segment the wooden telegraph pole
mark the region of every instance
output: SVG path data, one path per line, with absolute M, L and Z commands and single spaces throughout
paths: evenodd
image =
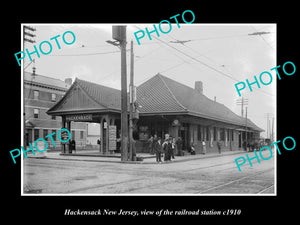
M 131 39 L 131 49 L 130 68 L 130 83 L 129 87 L 130 91 L 130 105 L 129 124 L 129 155 L 130 161 L 133 161 L 133 146 L 134 142 L 133 137 L 133 112 L 134 94 L 134 87 L 133 82 L 134 84 L 134 59 L 133 46 L 133 42 Z
M 113 39 L 119 41 L 119 44 L 121 52 L 121 160 L 124 161 L 128 161 L 128 122 L 127 101 L 127 76 L 126 55 L 126 26 L 112 26 L 112 35 Z
M 138 106 L 136 100 L 136 88 L 134 85 L 134 57 L 133 46 L 133 42 L 131 39 L 131 53 L 130 72 L 130 107 L 129 126 L 129 160 L 132 161 L 136 161 L 136 149 L 135 145 L 136 141 L 134 140 L 133 135 L 134 124 L 136 124 L 138 120 L 139 116 L 138 115 Z
M 240 99 L 236 100 L 236 104 L 239 105 L 241 105 L 241 115 L 243 118 L 244 110 L 244 105 L 247 105 L 248 103 L 248 99 L 244 99 L 243 97 Z
M 245 131 L 246 137 L 245 136 L 246 140 L 246 152 L 247 150 L 248 141 L 247 134 L 248 127 L 247 114 L 247 106 L 246 109 L 246 133 Z
M 124 161 L 128 161 L 128 123 L 127 102 L 127 75 L 126 54 L 126 26 L 120 26 L 120 29 L 122 29 L 124 33 L 124 37 L 122 41 L 120 41 L 121 49 L 121 145 L 122 151 L 121 160 Z
M 35 41 L 34 39 L 30 39 L 35 37 L 37 36 L 33 33 L 37 30 L 35 28 L 28 26 L 23 25 L 23 47 L 22 51 L 25 51 L 25 42 L 34 43 L 35 43 Z M 23 71 L 24 72 L 23 77 L 23 146 L 26 150 L 27 145 L 26 141 L 27 137 L 26 132 L 26 122 L 25 103 L 25 87 L 24 76 L 25 72 Z M 31 63 L 31 62 L 26 66 L 27 67 L 23 66 L 23 70 L 25 70 Z M 35 73 L 35 66 L 33 66 L 33 76 Z M 33 140 L 27 140 L 30 142 Z M 31 91 L 31 86 L 30 89 L 29 91 Z M 28 38 L 28 36 L 30 37 L 32 38 Z M 34 63 L 34 58 L 33 61 Z M 32 32 L 29 32 L 30 31 Z

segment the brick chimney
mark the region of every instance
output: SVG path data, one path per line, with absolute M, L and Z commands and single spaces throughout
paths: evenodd
M 203 83 L 200 81 L 195 81 L 195 91 L 196 91 L 201 94 L 203 94 Z
M 32 71 L 32 76 L 35 76 L 36 74 L 35 75 L 36 67 L 34 66 L 32 67 L 33 73 Z
M 66 84 L 71 85 L 72 85 L 72 78 L 66 78 L 65 81 Z

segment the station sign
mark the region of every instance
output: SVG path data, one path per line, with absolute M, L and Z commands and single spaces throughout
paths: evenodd
M 67 115 L 66 117 L 66 121 L 93 121 L 93 119 L 92 114 L 78 114 L 76 115 Z
M 65 141 L 69 139 L 69 135 L 67 131 L 63 130 L 62 130 L 60 134 L 60 140 Z
M 118 128 L 114 125 L 109 125 L 108 127 L 109 143 L 109 151 L 113 151 L 116 150 L 116 146 L 117 132 L 116 128 Z

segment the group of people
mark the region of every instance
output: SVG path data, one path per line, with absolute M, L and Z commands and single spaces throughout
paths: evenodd
M 263 146 L 262 142 L 260 142 L 257 140 L 249 140 L 248 142 L 244 141 L 242 145 L 242 146 L 245 151 L 250 151 L 248 152 L 260 149 L 262 146 L 263 148 Z
M 156 154 L 156 162 L 161 164 L 162 160 L 162 155 L 165 162 L 169 162 L 173 159 L 175 159 L 175 153 L 177 153 L 177 155 L 181 155 L 182 149 L 182 141 L 180 137 L 176 140 L 174 137 L 170 136 L 167 134 L 166 136 L 165 134 L 165 139 L 163 140 L 159 137 L 156 136 L 158 135 L 154 135 L 154 137 L 151 137 L 149 146 L 150 154 Z
M 150 154 L 155 154 L 156 156 L 156 162 L 161 164 L 162 160 L 162 155 L 165 162 L 172 161 L 172 159 L 175 159 L 174 155 L 181 156 L 183 155 L 182 146 L 182 142 L 181 137 L 176 138 L 169 135 L 170 134 L 165 134 L 165 139 L 162 139 L 155 134 L 155 135 L 150 137 L 149 141 L 149 150 Z M 195 155 L 196 154 L 195 147 L 194 143 L 192 142 L 187 149 L 187 150 L 191 155 Z M 202 154 L 206 154 L 206 144 L 204 140 L 203 139 L 201 143 L 202 145 Z M 221 154 L 221 149 L 222 145 L 221 141 L 217 141 L 217 146 L 219 154 Z

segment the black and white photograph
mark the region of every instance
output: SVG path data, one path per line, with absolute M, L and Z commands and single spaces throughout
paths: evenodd
M 16 57 L 17 63 L 22 62 L 23 73 L 24 135 L 23 144 L 26 156 L 22 155 L 22 195 L 267 195 L 276 195 L 276 148 L 272 143 L 276 141 L 276 69 L 276 29 L 276 24 L 188 24 L 181 20 L 178 24 L 166 21 L 155 24 L 22 24 L 24 49 Z M 286 63 L 285 68 L 287 73 L 293 73 L 293 64 Z M 287 147 L 291 145 L 287 139 Z
M 212 2 L 211 6 L 198 2 L 194 7 L 179 3 L 129 2 L 59 2 L 47 3 L 21 2 L 12 7 L 4 7 L 7 13 L 3 14 L 3 39 L 2 120 L 3 139 L 2 143 L 3 189 L 3 221 L 35 224 L 48 223 L 77 224 L 169 224 L 231 224 L 252 223 L 267 224 L 283 220 L 294 221 L 299 213 L 296 204 L 298 163 L 297 140 L 297 60 L 296 7 L 292 3 L 242 2 L 238 4 L 226 2 Z

